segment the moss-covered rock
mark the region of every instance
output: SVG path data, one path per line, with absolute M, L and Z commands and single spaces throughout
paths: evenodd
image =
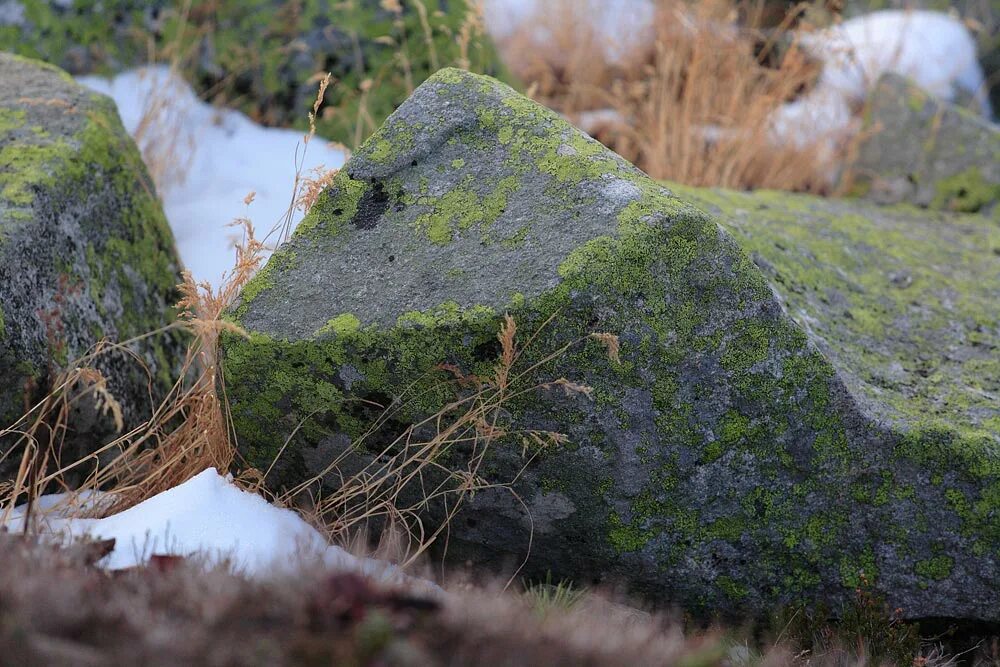
M 111 73 L 146 62 L 151 55 L 160 58 L 179 57 L 186 78 L 207 97 L 242 110 L 264 124 L 304 127 L 317 92 L 316 73 L 332 72 L 335 81 L 326 94 L 326 110 L 317 123 L 320 135 L 352 146 L 369 135 L 419 83 L 440 67 L 464 63 L 469 69 L 495 75 L 503 74 L 489 40 L 466 27 L 470 4 L 467 0 L 399 0 L 399 14 L 380 0 L 193 0 L 186 15 L 182 0 L 10 0 L 0 12 L 0 49 L 54 63 L 74 74 Z
M 891 74 L 882 77 L 871 96 L 866 109 L 864 135 L 853 170 L 854 190 L 882 203 L 908 202 L 932 208 L 965 212 L 989 211 L 1000 199 L 1000 128 L 965 109 L 936 99 L 903 77 Z
M 498 418 L 508 436 L 493 446 L 480 472 L 493 481 L 514 479 L 516 496 L 498 489 L 477 492 L 451 524 L 448 556 L 496 567 L 520 563 L 535 532 L 525 572 L 590 581 L 627 581 L 636 592 L 705 612 L 757 612 L 791 599 L 840 601 L 865 573 L 908 615 L 1000 620 L 1000 417 L 996 368 L 999 343 L 997 229 L 978 218 L 948 218 L 907 208 L 890 214 L 868 204 L 774 195 L 751 196 L 675 189 L 655 182 L 550 112 L 491 79 L 445 69 L 427 81 L 351 159 L 297 230 L 246 290 L 232 315 L 251 335 L 224 340 L 226 386 L 242 451 L 251 463 L 266 469 L 292 433 L 268 480 L 288 486 L 323 468 L 372 425 L 374 404 L 395 403 L 393 419 L 352 451 L 353 460 L 366 459 L 396 427 L 433 413 L 454 399 L 453 368 L 487 378 L 499 354 L 495 337 L 505 312 L 517 319 L 521 333 L 518 388 Z M 562 446 L 537 449 L 522 437 L 525 430 L 559 431 L 569 437 Z M 590 396 L 531 387 L 560 377 L 592 387 Z M 593 332 L 614 333 L 620 342 L 620 364 L 611 359 Z M 720 214 L 752 256 L 691 200 Z M 461 462 L 457 448 L 441 462 Z M 875 245 L 885 230 L 887 251 Z M 546 356 L 580 339 L 550 361 Z
M 119 342 L 156 330 L 172 321 L 179 267 L 172 235 L 136 147 L 123 128 L 113 102 L 74 83 L 71 77 L 57 68 L 9 54 L 0 54 L 0 359 L 0 426 L 7 427 L 47 390 L 53 377 L 103 339 Z M 153 403 L 170 386 L 184 349 L 177 335 L 151 337 L 130 347 L 147 369 L 122 351 L 103 354 L 98 362 L 123 410 L 126 425 L 149 415 Z M 110 427 L 111 419 L 85 413 L 82 402 L 68 433 L 77 450 L 64 452 L 64 464 L 81 452 L 93 450 Z M 0 479 L 6 479 L 17 461 L 9 457 L 0 469 Z M 6 451 L 14 436 L 0 438 L 0 449 Z

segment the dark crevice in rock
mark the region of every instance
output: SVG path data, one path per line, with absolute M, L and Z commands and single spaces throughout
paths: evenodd
M 367 190 L 359 201 L 357 211 L 351 222 L 357 229 L 374 229 L 381 217 L 389 207 L 390 201 L 388 196 L 385 192 L 382 183 L 376 183 L 373 187 Z

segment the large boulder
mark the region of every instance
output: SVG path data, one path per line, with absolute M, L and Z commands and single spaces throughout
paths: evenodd
M 687 192 L 680 198 L 550 112 L 491 79 L 445 69 L 428 80 L 349 161 L 295 233 L 248 286 L 231 316 L 250 336 L 227 335 L 222 349 L 227 392 L 242 454 L 268 474 L 274 487 L 299 484 L 347 452 L 346 470 L 371 457 L 397 432 L 455 400 L 453 373 L 489 378 L 501 352 L 495 336 L 507 312 L 516 319 L 523 348 L 502 410 L 491 415 L 506 434 L 493 444 L 479 470 L 490 481 L 517 480 L 512 489 L 479 490 L 450 525 L 448 556 L 494 567 L 517 566 L 531 548 L 524 573 L 596 581 L 627 581 L 635 592 L 697 610 L 759 612 L 791 598 L 841 600 L 865 573 L 907 615 L 1000 620 L 1000 379 L 997 237 L 983 220 L 876 207 L 785 195 L 750 196 Z M 564 444 L 540 446 L 525 433 L 565 433 Z M 620 362 L 611 356 L 595 332 L 618 335 Z M 468 446 L 455 446 L 438 461 L 460 466 Z M 566 384 L 531 389 L 561 379 L 588 386 L 591 392 L 562 392 Z M 717 206 L 721 218 L 704 213 L 686 200 Z M 736 231 L 763 270 L 717 220 Z M 379 410 L 372 405 L 392 406 L 372 432 Z
M 864 130 L 856 159 L 852 166 L 853 190 L 881 203 L 909 202 L 934 208 L 967 212 L 988 211 L 1000 200 L 1000 128 L 968 110 L 934 98 L 903 77 L 891 74 L 882 77 L 871 95 L 866 109 Z
M 0 378 L 0 429 L 9 426 L 28 406 L 47 392 L 53 379 L 103 338 L 118 343 L 159 329 L 172 322 L 180 277 L 172 235 L 136 147 L 123 128 L 112 100 L 83 88 L 58 68 L 8 54 L 0 54 Z M 155 336 L 100 356 L 96 362 L 121 406 L 126 427 L 144 419 L 175 378 L 184 349 L 177 334 Z M 75 451 L 63 451 L 63 463 L 71 463 L 74 455 L 94 450 L 115 428 L 113 415 L 88 414 L 82 398 L 76 421 L 70 423 L 68 437 Z M 16 457 L 7 457 L 0 468 L 0 480 L 17 467 Z M 6 453 L 15 436 L 0 437 L 0 452 Z
M 263 124 L 304 128 L 315 98 L 317 73 L 332 72 L 335 81 L 326 94 L 326 111 L 317 121 L 320 136 L 353 146 L 372 132 L 417 85 L 439 67 L 461 63 L 472 70 L 498 75 L 503 73 L 491 43 L 474 28 L 468 0 L 435 0 L 388 2 L 381 0 L 220 0 L 194 0 L 186 12 L 182 0 L 75 0 L 7 0 L 0 4 L 0 48 L 56 64 L 73 74 L 109 74 L 144 63 L 151 57 L 177 59 L 187 80 L 210 99 L 240 109 Z

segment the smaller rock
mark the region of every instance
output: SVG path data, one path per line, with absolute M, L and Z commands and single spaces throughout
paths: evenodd
M 888 74 L 881 78 L 870 98 L 865 118 L 864 137 L 852 173 L 851 190 L 880 203 L 910 202 L 924 207 L 965 212 L 983 212 L 992 208 L 1000 197 L 1000 128 L 970 111 L 933 97 L 902 76 Z
M 162 328 L 173 320 L 180 275 L 173 237 L 136 146 L 125 131 L 111 100 L 88 90 L 54 66 L 0 52 L 0 379 L 0 429 L 6 428 L 50 390 L 55 379 L 103 338 L 118 344 Z M 112 415 L 83 399 L 74 403 L 61 460 L 65 464 L 91 452 L 117 433 L 117 426 L 133 427 L 146 420 L 174 381 L 185 348 L 176 332 L 143 339 L 100 355 L 95 362 L 122 412 Z M 17 470 L 20 453 L 4 458 L 18 437 L 0 432 L 0 482 Z

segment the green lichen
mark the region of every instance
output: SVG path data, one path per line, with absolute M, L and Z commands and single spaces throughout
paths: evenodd
M 645 533 L 634 523 L 625 523 L 617 513 L 611 512 L 608 517 L 609 541 L 619 554 L 638 551 L 644 547 L 653 536 Z
M 361 326 L 360 320 L 354 315 L 350 313 L 344 313 L 328 321 L 327 324 L 316 332 L 315 336 L 320 336 L 330 334 L 341 336 L 356 332 Z
M 1000 199 L 1000 183 L 996 183 L 987 181 L 978 167 L 971 167 L 962 172 L 939 180 L 935 185 L 935 196 L 931 204 L 932 207 L 963 212 L 976 212 Z
M 6 134 L 23 126 L 25 123 L 26 111 L 19 109 L 0 108 L 0 134 Z
M 743 600 L 748 594 L 748 588 L 729 577 L 725 576 L 721 576 L 716 579 L 715 583 L 731 600 L 736 601 Z
M 951 574 L 954 563 L 952 558 L 945 556 L 938 556 L 929 559 L 923 560 L 917 562 L 915 568 L 916 573 L 920 576 L 936 580 L 942 580 L 948 578 Z
M 71 151 L 70 146 L 64 142 L 58 142 L 49 145 L 9 144 L 0 149 L 0 196 L 12 204 L 23 207 L 31 204 L 34 199 L 33 187 L 50 179 L 53 166 Z

